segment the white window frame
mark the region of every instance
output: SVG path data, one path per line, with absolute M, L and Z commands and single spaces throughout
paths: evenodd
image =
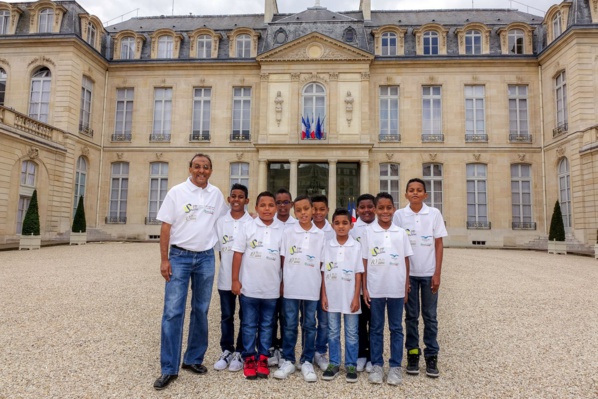
M 437 208 L 442 214 L 443 210 L 443 165 L 438 163 L 427 163 L 422 165 L 422 174 L 425 185 L 426 191 L 428 195 L 425 203 L 429 206 Z
M 465 85 L 464 91 L 465 93 L 465 125 L 466 135 L 486 135 L 485 112 L 485 85 Z
M 93 47 L 95 47 L 97 34 L 97 30 L 95 25 L 91 22 L 88 22 L 87 38 L 86 39 L 87 43 L 91 45 Z
M 558 168 L 559 194 L 559 199 L 563 222 L 566 231 L 569 232 L 572 225 L 572 209 L 571 198 L 570 175 L 570 168 L 568 158 L 563 158 L 559 161 Z
M 422 42 L 423 40 L 423 55 L 439 55 L 439 49 L 440 41 L 438 32 L 434 31 L 427 31 L 423 33 Z
M 305 118 L 310 118 L 310 124 L 314 130 L 319 116 L 322 127 L 322 135 L 326 131 L 325 126 L 327 106 L 327 94 L 326 87 L 320 83 L 310 82 L 303 87 L 302 94 L 302 116 Z
M 235 162 L 230 164 L 230 187 L 236 183 L 244 185 L 245 187 L 249 187 L 249 178 L 250 164 L 245 162 Z
M 397 56 L 397 45 L 398 39 L 396 33 L 392 32 L 384 32 L 381 36 L 381 44 L 382 56 Z
M 380 192 L 386 192 L 392 195 L 394 203 L 395 208 L 399 209 L 400 203 L 400 164 L 396 163 L 380 163 L 379 168 L 379 184 Z
M 252 42 L 250 34 L 240 34 L 235 38 L 236 48 L 236 52 L 237 58 L 251 58 L 251 48 Z
M 532 200 L 532 170 L 530 164 L 511 164 L 511 180 L 512 214 L 512 222 L 521 226 L 526 225 L 531 225 L 533 223 Z
M 193 110 L 192 133 L 192 140 L 210 140 L 211 107 L 211 95 L 212 89 L 209 87 L 196 87 L 193 91 L 194 94 L 193 99 Z
M 111 164 L 111 175 L 110 194 L 108 212 L 107 223 L 126 223 L 127 209 L 128 186 L 129 164 L 128 162 L 116 162 Z
M 132 137 L 132 126 L 134 102 L 134 88 L 117 88 L 115 116 L 115 123 L 114 138 L 118 141 L 130 141 Z
M 422 86 L 422 133 L 424 136 L 429 135 L 437 135 L 442 134 L 442 86 Z M 425 107 L 427 103 L 428 108 Z M 426 123 L 427 120 L 430 123 Z
M 168 190 L 168 174 L 169 164 L 166 162 L 152 162 L 150 165 L 150 174 L 148 196 L 148 206 L 147 223 L 155 223 L 156 221 L 157 214 L 163 202 Z
M 488 204 L 487 181 L 488 174 L 486 164 L 475 163 L 466 165 L 467 187 L 467 221 L 469 227 L 469 223 L 488 223 Z
M 42 122 L 47 123 L 48 121 L 50 100 L 51 88 L 51 73 L 49 69 L 45 67 L 43 67 L 33 74 L 31 81 L 30 101 L 29 108 L 29 116 Z
M 482 32 L 476 29 L 470 29 L 465 34 L 465 51 L 467 55 L 477 55 L 482 54 Z
M 19 200 L 17 210 L 16 230 L 16 234 L 21 234 L 25 214 L 28 208 L 34 191 L 36 187 L 37 177 L 37 171 L 38 167 L 36 163 L 29 160 L 21 162 L 21 167 L 19 191 Z
M 379 136 L 380 140 L 389 139 L 400 140 L 400 131 L 399 127 L 400 115 L 400 86 L 380 86 L 379 91 L 379 121 L 380 125 L 379 132 Z M 395 111 L 395 115 L 393 115 L 393 111 Z
M 38 33 L 53 33 L 54 14 L 54 10 L 51 8 L 45 8 L 39 11 L 38 22 Z
M 556 77 L 554 81 L 555 83 L 556 116 L 557 127 L 564 127 L 568 122 L 567 92 L 566 73 L 565 71 L 561 71 Z M 563 130 L 567 130 L 566 128 Z
M 157 58 L 162 59 L 172 59 L 174 55 L 174 38 L 169 35 L 161 35 L 158 39 L 157 54 Z
M 525 44 L 524 46 L 525 36 L 525 32 L 521 29 L 512 29 L 508 31 L 508 44 L 509 54 L 514 54 L 519 55 L 524 54 L 525 50 Z
M 8 34 L 9 29 L 10 17 L 10 12 L 7 10 L 0 10 L 0 34 Z
M 87 177 L 88 166 L 86 160 L 82 155 L 77 159 L 76 168 L 74 191 L 73 212 L 73 216 L 75 215 L 79 200 L 81 196 L 85 196 Z
M 562 34 L 561 17 L 561 12 L 559 11 L 553 16 L 552 21 L 553 40 L 557 39 L 556 38 Z
M 199 35 L 197 38 L 197 58 L 203 58 L 201 59 L 211 58 L 212 46 L 212 37 L 209 35 Z
M 529 137 L 529 102 L 528 98 L 529 92 L 529 85 L 508 85 L 509 107 L 509 118 L 510 134 L 525 137 Z
M 7 80 L 7 75 L 6 71 L 2 68 L 0 68 L 0 105 L 4 105 L 5 103 L 6 88 Z
M 172 88 L 168 87 L 161 87 L 159 88 L 154 88 L 154 113 L 152 135 L 157 136 L 162 136 L 168 140 L 170 139 L 172 118 Z
M 81 99 L 80 117 L 79 124 L 79 130 L 85 132 L 89 132 L 91 128 L 92 98 L 93 98 L 93 82 L 88 76 L 83 76 L 82 80 Z
M 135 58 L 135 38 L 131 36 L 126 36 L 121 39 L 120 44 L 120 60 L 129 60 Z
M 251 96 L 252 92 L 252 87 L 233 87 L 233 102 L 232 125 L 232 129 L 231 140 L 250 140 L 251 130 L 251 104 L 252 100 Z

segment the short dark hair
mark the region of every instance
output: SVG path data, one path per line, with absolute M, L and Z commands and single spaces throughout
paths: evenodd
M 375 203 L 376 207 L 380 199 L 389 199 L 393 204 L 394 206 L 394 200 L 392 196 L 392 195 L 387 192 L 381 192 L 377 194 L 374 201 L 374 205 Z
M 413 183 L 418 183 L 422 184 L 423 188 L 424 188 L 424 192 L 426 192 L 426 187 L 425 183 L 422 179 L 418 178 L 411 178 L 407 183 L 406 187 L 406 191 L 407 191 L 410 184 Z
M 296 203 L 299 201 L 306 200 L 308 200 L 309 204 L 312 205 L 312 201 L 310 197 L 306 195 L 300 195 L 296 197 L 293 202 Z
M 312 204 L 316 202 L 321 202 L 325 203 L 326 207 L 328 207 L 328 200 L 326 196 L 324 195 L 316 195 L 311 198 L 311 200 Z
M 265 192 L 261 192 L 257 197 L 256 201 L 256 205 L 258 205 L 262 197 L 270 197 L 275 200 L 275 197 L 271 192 L 267 191 L 263 191 Z
M 347 209 L 343 208 L 336 208 L 332 216 L 332 220 L 334 223 L 335 218 L 338 216 L 346 216 L 350 222 L 352 221 L 352 217 L 350 212 Z
M 361 201 L 365 201 L 369 200 L 375 203 L 375 197 L 371 194 L 367 193 L 359 196 L 356 201 L 356 206 L 358 207 Z
M 286 189 L 284 188 L 280 188 L 276 193 L 276 195 L 284 194 L 288 195 L 292 202 L 292 196 L 290 192 Z
M 189 166 L 191 169 L 193 162 L 193 160 L 198 157 L 202 157 L 207 159 L 208 160 L 210 165 L 210 169 L 214 168 L 213 167 L 211 158 L 206 154 L 202 153 L 196 153 L 191 159 L 189 162 Z
M 234 183 L 236 184 L 233 184 L 230 190 L 231 194 L 233 190 L 240 190 L 244 192 L 246 198 L 248 198 L 248 190 L 246 186 L 238 183 Z

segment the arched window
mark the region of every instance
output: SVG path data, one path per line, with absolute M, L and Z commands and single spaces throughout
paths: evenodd
M 392 32 L 386 32 L 381 35 L 382 47 L 382 51 L 381 56 L 397 56 L 397 35 Z
M 0 10 L 0 34 L 6 34 L 8 33 L 10 17 L 10 12 L 7 10 Z
M 524 39 L 525 35 L 523 30 L 519 29 L 513 29 L 508 32 L 508 48 L 510 54 L 524 54 Z
M 392 195 L 394 202 L 395 208 L 399 208 L 400 187 L 399 178 L 399 164 L 395 163 L 381 163 L 380 165 L 379 184 L 380 192 L 387 192 Z
M 161 58 L 168 59 L 173 58 L 173 37 L 168 35 L 163 35 L 158 38 L 158 53 L 157 58 Z
M 426 31 L 423 35 L 423 55 L 439 55 L 439 37 L 437 32 L 433 31 Z
M 148 206 L 148 217 L 145 224 L 157 223 L 156 218 L 159 209 L 165 197 L 168 190 L 168 163 L 162 162 L 154 162 L 150 164 L 150 174 Z
M 465 44 L 466 54 L 472 55 L 481 54 L 482 52 L 482 33 L 478 30 L 468 30 L 465 35 Z
M 87 36 L 86 40 L 88 44 L 89 44 L 93 47 L 95 47 L 97 32 L 96 26 L 93 23 L 89 22 L 88 25 Z
M 211 58 L 212 46 L 212 37 L 208 35 L 199 35 L 197 39 L 197 57 L 200 58 Z
M 122 37 L 120 44 L 120 59 L 134 59 L 135 55 L 135 41 L 134 37 L 128 36 L 123 38 Z
M 351 43 L 355 41 L 356 37 L 356 32 L 354 28 L 350 27 L 346 29 L 345 30 L 343 34 L 344 41 L 347 42 Z
M 75 182 L 74 191 L 74 196 L 73 215 L 75 214 L 78 203 L 81 196 L 85 196 L 86 183 L 87 179 L 87 163 L 84 157 L 80 156 L 77 161 L 76 168 Z
M 236 54 L 238 58 L 250 58 L 251 50 L 251 37 L 247 34 L 241 34 L 236 37 L 236 46 L 237 54 Z
M 33 75 L 31 83 L 30 101 L 29 112 L 29 116 L 47 124 L 48 120 L 50 97 L 51 81 L 51 73 L 49 69 L 45 67 L 42 67 Z
M 423 178 L 428 196 L 425 202 L 428 206 L 436 207 L 442 214 L 443 208 L 443 168 L 442 164 L 431 163 L 423 165 Z
M 567 231 L 571 226 L 571 208 L 571 197 L 570 180 L 569 163 L 566 157 L 559 162 L 558 167 L 559 193 L 559 200 L 563 219 L 563 223 Z
M 41 10 L 39 14 L 38 27 L 38 33 L 51 33 L 53 25 L 54 19 L 54 10 L 51 8 L 46 8 Z
M 561 21 L 561 13 L 557 12 L 552 19 L 553 40 L 560 36 L 562 32 Z
M 17 213 L 16 234 L 21 234 L 24 217 L 30 203 L 36 184 L 37 165 L 32 161 L 27 160 L 22 162 L 21 167 L 19 194 L 19 199 Z
M 5 101 L 6 83 L 7 79 L 7 75 L 4 69 L 0 68 L 0 105 L 4 105 Z
M 324 123 L 326 116 L 326 93 L 325 89 L 321 84 L 315 83 L 308 83 L 303 90 L 303 111 L 302 116 L 310 127 L 310 133 L 306 132 L 306 138 L 316 139 L 320 139 L 324 138 Z

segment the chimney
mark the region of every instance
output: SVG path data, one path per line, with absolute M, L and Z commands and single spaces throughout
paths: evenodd
M 264 23 L 268 24 L 268 23 L 272 22 L 274 14 L 278 14 L 279 13 L 277 5 L 277 0 L 265 0 L 265 2 Z
M 360 5 L 359 10 L 362 11 L 363 15 L 365 21 L 370 21 L 371 19 L 371 0 L 360 0 Z

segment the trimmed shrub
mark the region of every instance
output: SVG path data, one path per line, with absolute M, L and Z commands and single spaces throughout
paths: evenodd
M 72 228 L 72 232 L 76 233 L 80 233 L 86 232 L 86 221 L 84 207 L 84 200 L 83 196 L 80 196 L 73 221 Z
M 562 216 L 560 205 L 557 199 L 553 212 L 550 227 L 549 234 L 549 238 L 548 236 L 549 241 L 565 241 L 565 229 Z
M 34 190 L 30 203 L 25 215 L 23 222 L 22 231 L 21 235 L 31 235 L 40 236 L 40 226 L 38 205 L 37 194 L 37 190 Z

